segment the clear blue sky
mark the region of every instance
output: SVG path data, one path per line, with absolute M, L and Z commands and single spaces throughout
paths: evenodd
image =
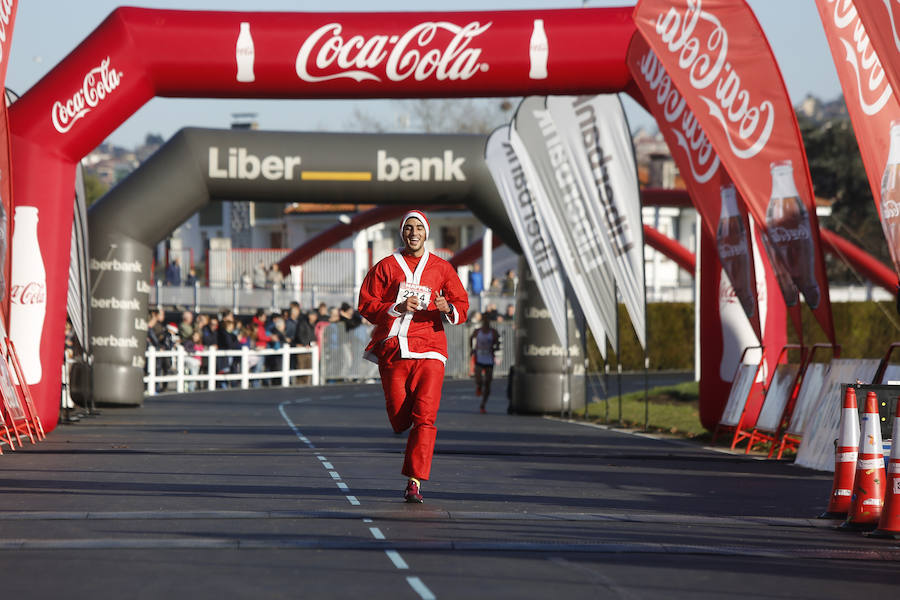
M 173 99 L 155 98 L 141 109 L 109 137 L 113 143 L 129 147 L 139 144 L 148 132 L 161 133 L 166 139 L 184 126 L 228 127 L 234 112 L 256 112 L 261 129 L 346 131 L 355 108 L 392 123 L 396 121 L 397 103 L 391 101 L 235 100 Z M 114 8 L 124 3 L 111 0 L 92 0 L 80 2 L 69 0 L 19 0 L 6 86 L 20 94 L 25 92 L 86 37 Z M 840 87 L 813 0 L 749 0 L 750 4 L 766 32 L 780 65 L 792 100 L 795 104 L 811 93 L 825 100 L 835 99 L 840 93 Z M 359 0 L 337 0 L 327 3 L 304 0 L 258 0 L 252 4 L 244 0 L 145 0 L 125 3 L 145 7 L 208 10 L 246 10 L 248 5 L 259 11 L 366 11 L 374 9 L 388 11 L 524 9 L 535 8 L 567 8 L 583 6 L 579 0 L 441 0 L 424 3 L 420 0 L 382 0 L 376 3 Z M 650 117 L 633 103 L 625 102 L 633 126 L 650 124 Z M 590 7 L 632 5 L 633 1 L 590 0 L 585 4 Z

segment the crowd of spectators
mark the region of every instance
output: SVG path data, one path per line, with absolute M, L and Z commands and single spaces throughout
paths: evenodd
M 321 347 L 325 328 L 332 323 L 343 323 L 348 331 L 362 324 L 364 319 L 346 302 L 339 307 L 330 307 L 321 302 L 316 309 L 303 312 L 298 302 L 292 302 L 286 310 L 272 312 L 260 308 L 251 316 L 236 316 L 233 311 L 226 309 L 215 314 L 195 313 L 187 309 L 180 313 L 180 321 L 176 323 L 174 315 L 169 315 L 170 321 L 162 309 L 150 309 L 148 316 L 147 346 L 160 350 L 185 349 L 185 370 L 192 375 L 208 371 L 207 358 L 199 353 L 206 349 L 239 350 L 245 347 L 256 350 L 271 349 L 278 350 L 287 345 L 293 347 L 310 347 L 313 343 Z M 282 355 L 261 355 L 254 353 L 249 356 L 249 368 L 252 373 L 282 372 Z M 216 372 L 220 374 L 239 373 L 241 357 L 216 357 Z M 174 361 L 168 358 L 158 358 L 156 369 L 158 373 L 165 374 L 173 371 Z M 269 379 L 261 378 L 252 380 L 254 387 L 270 384 L 274 377 Z M 188 389 L 195 389 L 191 381 Z

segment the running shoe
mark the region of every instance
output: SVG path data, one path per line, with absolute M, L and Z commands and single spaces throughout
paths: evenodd
M 480 407 L 480 411 L 483 415 L 484 414 L 486 413 L 486 409 L 484 405 L 481 405 Z
M 423 497 L 420 492 L 418 484 L 414 480 L 409 480 L 405 491 L 404 498 L 407 503 L 423 503 Z

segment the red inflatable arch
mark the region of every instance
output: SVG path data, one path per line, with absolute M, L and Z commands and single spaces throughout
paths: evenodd
M 46 315 L 34 317 L 33 332 L 40 337 L 40 366 L 29 377 L 42 421 L 50 428 L 56 424 L 63 342 L 75 165 L 151 97 L 340 98 L 461 97 L 620 92 L 629 85 L 630 77 L 624 58 L 634 28 L 630 7 L 529 11 L 429 13 L 266 13 L 178 11 L 118 8 L 89 37 L 10 108 L 10 122 L 15 205 L 38 209 L 38 238 L 46 274 Z

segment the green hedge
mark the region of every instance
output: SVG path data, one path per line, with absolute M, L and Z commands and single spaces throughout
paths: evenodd
M 900 341 L 900 320 L 893 302 L 848 302 L 832 304 L 832 310 L 837 340 L 841 347 L 843 358 L 881 358 L 891 343 Z M 691 370 L 694 366 L 694 306 L 690 303 L 648 303 L 648 332 L 651 370 Z M 624 307 L 619 305 L 620 331 L 620 351 L 624 370 L 640 370 L 643 366 L 643 355 Z M 826 342 L 826 337 L 808 308 L 803 308 L 803 334 L 806 345 Z M 588 335 L 588 354 L 591 370 L 602 369 L 602 361 L 593 336 Z M 788 341 L 794 344 L 798 341 L 792 325 L 788 321 Z M 610 364 L 616 365 L 615 353 L 610 351 Z

